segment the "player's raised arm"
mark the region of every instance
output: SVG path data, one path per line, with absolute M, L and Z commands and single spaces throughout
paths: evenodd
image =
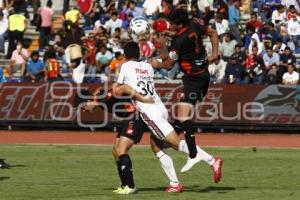
M 210 38 L 210 39 L 212 46 L 212 55 L 208 57 L 208 60 L 211 62 L 217 59 L 218 57 L 219 41 L 217 31 L 213 29 L 210 27 L 208 27 L 207 30 L 207 34 Z

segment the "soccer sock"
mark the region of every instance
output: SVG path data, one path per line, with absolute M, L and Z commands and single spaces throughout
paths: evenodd
M 170 181 L 170 185 L 175 186 L 177 186 L 179 182 L 176 172 L 174 167 L 172 158 L 164 152 L 162 151 L 160 151 L 155 154 L 157 158 L 158 158 L 165 173 L 169 179 Z
M 187 154 L 189 154 L 189 150 L 187 144 L 185 140 L 181 140 L 179 144 L 178 150 L 181 152 L 183 152 Z
M 121 166 L 120 161 L 116 161 L 117 168 L 119 177 L 121 182 L 121 185 L 122 187 L 126 185 L 125 182 L 125 181 L 122 175 Z
M 191 158 L 195 158 L 197 154 L 197 150 L 195 140 L 195 136 L 194 131 L 193 124 L 191 120 L 187 120 L 187 121 L 181 123 L 181 126 L 182 128 L 185 132 L 185 139 L 188 146 L 189 152 L 189 157 Z
M 206 152 L 197 145 L 197 152 L 199 156 L 200 154 L 201 159 L 211 166 L 213 165 L 215 161 L 214 157 Z
M 121 168 L 121 171 L 122 179 L 125 181 L 124 184 L 131 188 L 133 188 L 135 187 L 133 177 L 132 167 L 132 163 L 130 158 L 128 154 L 124 154 L 120 156 L 119 155 L 119 160 Z
M 209 154 L 202 149 L 197 145 L 196 147 L 197 149 L 197 153 L 201 158 L 204 161 L 210 165 L 213 165 L 215 161 L 215 159 Z M 189 151 L 188 146 L 185 140 L 181 140 L 179 144 L 179 151 L 189 154 Z

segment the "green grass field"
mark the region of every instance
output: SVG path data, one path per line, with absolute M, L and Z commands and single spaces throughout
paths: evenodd
M 178 174 L 185 188 L 182 194 L 167 194 L 163 192 L 164 187 L 168 185 L 168 181 L 159 165 L 148 147 L 135 147 L 131 153 L 133 161 L 136 184 L 139 189 L 139 193 L 135 195 L 121 196 L 113 194 L 111 190 L 119 184 L 111 154 L 111 147 L 95 146 L 63 146 L 49 145 L 45 146 L 31 145 L 0 145 L 0 157 L 5 158 L 13 167 L 8 170 L 0 170 L 0 200 L 108 200 L 115 199 L 154 200 L 158 199 L 165 200 L 200 200 L 232 200 L 236 199 L 243 200 L 300 200 L 300 150 L 290 149 L 258 149 L 254 153 L 251 148 L 207 148 L 210 153 L 223 156 L 224 160 L 223 181 L 219 184 L 214 184 L 212 180 L 212 173 L 209 167 L 203 163 L 196 166 L 186 174 Z M 184 155 L 169 149 L 168 153 L 172 155 L 178 172 L 187 159 Z

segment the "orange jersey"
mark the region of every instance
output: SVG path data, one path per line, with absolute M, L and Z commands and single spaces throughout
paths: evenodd
M 46 66 L 48 66 L 47 69 L 47 73 L 49 78 L 57 78 L 59 73 L 59 62 L 55 59 L 51 59 L 47 60 L 48 65 Z
M 109 66 L 110 70 L 115 72 L 117 73 L 119 69 L 119 67 L 123 64 L 125 60 L 123 56 L 121 59 L 116 59 L 112 60 L 112 61 Z

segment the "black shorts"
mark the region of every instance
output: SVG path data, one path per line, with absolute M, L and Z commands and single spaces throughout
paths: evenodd
M 121 136 L 126 137 L 132 140 L 136 144 L 140 142 L 145 131 L 148 131 L 147 126 L 142 119 L 142 118 L 139 117 L 139 119 L 126 120 L 122 122 L 122 124 L 120 128 L 118 128 L 118 131 L 117 138 L 120 138 Z
M 197 77 L 191 77 L 185 76 L 183 79 L 183 97 L 181 98 L 181 102 L 189 103 L 193 105 L 194 105 L 198 102 L 196 101 L 202 101 L 202 99 L 206 96 L 208 89 L 210 81 L 210 75 L 208 71 L 205 71 L 201 76 Z

